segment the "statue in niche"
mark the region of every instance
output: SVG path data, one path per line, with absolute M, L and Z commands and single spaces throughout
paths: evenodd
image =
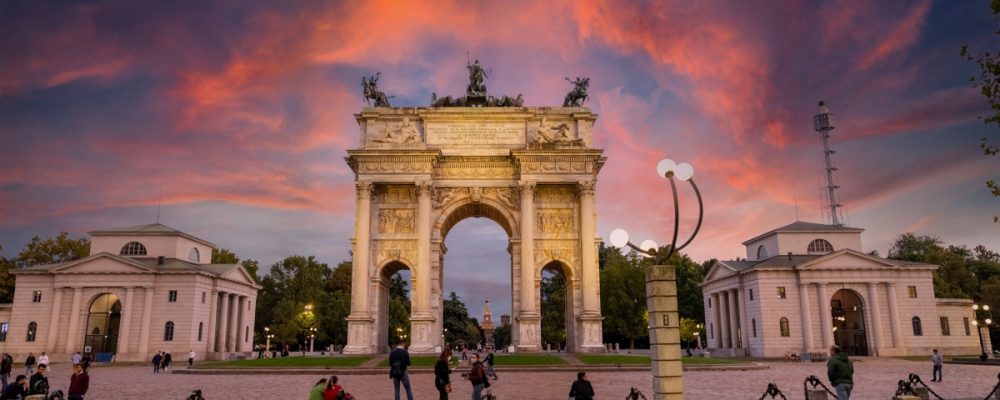
M 569 82 L 574 84 L 574 88 L 565 96 L 563 107 L 581 107 L 584 101 L 589 98 L 587 91 L 589 86 L 589 78 L 582 78 L 578 77 L 574 80 L 571 80 L 567 77 L 564 78 Z
M 374 101 L 374 107 L 391 107 L 389 100 L 395 96 L 388 96 L 383 92 L 378 90 L 377 86 L 377 82 L 380 76 L 380 72 L 377 72 L 376 75 L 369 77 L 362 77 L 363 95 L 367 105 L 371 106 L 371 101 Z
M 583 140 L 571 137 L 571 127 L 566 123 L 562 123 L 552 126 L 546 126 L 546 119 L 542 118 L 539 122 L 539 125 L 534 132 L 534 136 L 532 140 L 532 144 L 543 147 L 546 145 L 562 145 L 577 146 L 583 144 Z
M 400 125 L 395 127 L 391 127 L 387 124 L 383 131 L 383 137 L 370 139 L 371 142 L 378 143 L 405 144 L 404 145 L 418 144 L 422 143 L 419 132 L 416 128 L 410 121 L 408 117 L 404 117 Z

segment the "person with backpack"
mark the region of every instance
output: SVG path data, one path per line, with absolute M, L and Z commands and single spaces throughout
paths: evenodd
M 154 374 L 159 373 L 160 371 L 160 367 L 162 359 L 162 355 L 158 352 L 153 356 L 152 361 Z
M 30 376 L 34 374 L 34 370 L 36 361 L 36 359 L 33 353 L 29 351 L 29 354 L 25 361 L 25 365 L 26 375 Z
M 479 360 L 478 354 L 471 354 L 472 368 L 470 372 L 466 374 L 461 375 L 469 380 L 473 387 L 471 398 L 473 400 L 480 400 L 482 391 L 485 388 L 489 387 L 488 380 L 483 365 Z
M 485 361 L 486 369 L 486 373 L 491 379 L 496 380 L 499 378 L 495 372 L 494 365 L 494 352 L 490 351 L 486 357 Z
M 0 388 L 6 388 L 9 382 L 10 375 L 12 371 L 13 361 L 12 357 L 7 353 L 2 353 L 2 359 L 0 359 L 0 382 L 2 382 L 2 386 Z
M 394 387 L 394 400 L 400 400 L 400 383 L 402 383 L 407 395 L 407 400 L 413 400 L 411 388 L 407 372 L 407 367 L 411 365 L 410 357 L 408 352 L 404 347 L 404 342 L 398 341 L 395 349 L 389 354 L 390 372 L 390 378 L 392 379 Z
M 449 347 L 445 347 L 435 363 L 434 367 L 435 381 L 435 386 L 439 394 L 439 400 L 448 400 L 448 395 L 451 391 L 450 373 L 452 372 L 450 368 L 450 363 L 452 352 Z
M 39 394 L 48 396 L 49 392 L 49 384 L 47 376 L 47 364 L 42 363 L 38 365 L 36 373 L 30 377 L 28 391 L 28 395 L 37 395 Z
M 849 400 L 853 387 L 853 365 L 846 352 L 842 350 L 838 345 L 832 345 L 829 350 L 830 358 L 827 363 L 828 373 L 828 378 L 831 384 L 835 389 L 837 400 Z
M 586 378 L 586 372 L 578 372 L 576 381 L 572 385 L 569 393 L 569 397 L 578 400 L 591 400 L 594 398 L 595 394 L 594 390 L 590 382 Z

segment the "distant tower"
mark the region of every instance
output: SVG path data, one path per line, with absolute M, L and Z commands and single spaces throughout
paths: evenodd
M 828 206 L 830 210 L 832 225 L 843 226 L 842 217 L 839 209 L 843 206 L 840 202 L 838 191 L 839 187 L 835 182 L 834 177 L 834 172 L 838 170 L 832 165 L 831 155 L 836 152 L 830 148 L 829 140 L 831 132 L 835 127 L 833 114 L 829 110 L 824 101 L 820 101 L 818 105 L 819 109 L 813 120 L 814 124 L 814 130 L 822 136 L 823 144 L 827 185 L 827 189 L 829 200 Z
M 489 300 L 485 301 L 485 306 L 483 316 L 483 320 L 480 324 L 480 328 L 483 329 L 485 338 L 485 346 L 488 351 L 494 350 L 494 335 L 495 325 L 491 318 L 491 313 L 489 304 Z

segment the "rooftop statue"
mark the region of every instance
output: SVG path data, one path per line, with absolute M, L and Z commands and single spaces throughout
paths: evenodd
M 370 99 L 374 101 L 374 107 L 391 107 L 388 99 L 395 96 L 388 96 L 383 92 L 378 90 L 377 86 L 377 82 L 380 76 L 380 72 L 377 72 L 376 75 L 369 77 L 362 77 L 363 95 L 366 102 L 370 107 L 371 105 Z
M 563 107 L 581 107 L 584 101 L 588 99 L 588 95 L 587 90 L 589 86 L 589 78 L 582 78 L 578 77 L 574 80 L 570 80 L 567 76 L 565 79 L 574 85 L 574 89 L 567 94 L 564 101 Z
M 470 82 L 467 88 L 467 97 L 483 97 L 487 95 L 487 90 L 485 84 L 485 78 L 488 77 L 487 72 L 479 63 L 477 58 L 473 63 L 469 64 L 465 67 L 469 70 L 469 76 Z

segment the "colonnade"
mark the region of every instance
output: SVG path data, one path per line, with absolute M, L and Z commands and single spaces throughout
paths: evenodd
M 745 302 L 743 301 L 738 289 L 733 288 L 718 291 L 708 294 L 714 311 L 710 322 L 709 347 L 734 350 L 746 348 L 745 330 L 746 322 Z
M 212 291 L 213 303 L 210 308 L 207 330 L 208 348 L 210 352 L 243 352 L 250 351 L 250 335 L 248 331 L 252 310 L 248 310 L 249 306 L 247 296 L 221 291 Z

